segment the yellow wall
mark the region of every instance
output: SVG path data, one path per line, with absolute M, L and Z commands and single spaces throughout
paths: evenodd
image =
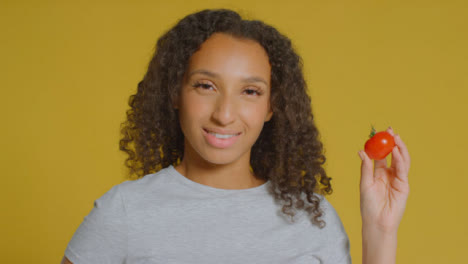
M 361 247 L 358 185 L 360 161 L 356 152 L 363 147 L 372 122 L 380 131 L 391 125 L 407 144 L 412 158 L 410 174 L 411 193 L 399 233 L 398 263 L 460 263 L 465 260 L 468 243 L 468 214 L 466 209 L 468 181 L 466 161 L 468 145 L 467 105 L 468 97 L 468 5 L 466 1 L 307 1 L 199 1 L 189 4 L 179 0 L 161 1 L 55 1 L 2 1 L 0 5 L 0 86 L 2 90 L 1 169 L 3 181 L 1 195 L 2 263 L 58 263 L 72 234 L 92 207 L 93 201 L 113 186 L 124 180 L 123 154 L 118 151 L 119 124 L 124 120 L 128 96 L 133 93 L 143 75 L 158 36 L 188 13 L 205 8 L 224 7 L 233 8 L 252 18 L 260 19 L 275 26 L 293 40 L 297 50 L 303 57 L 315 115 L 326 149 L 328 174 L 333 178 L 335 193 L 329 198 L 340 214 L 351 241 L 351 251 L 354 263 L 361 263 Z

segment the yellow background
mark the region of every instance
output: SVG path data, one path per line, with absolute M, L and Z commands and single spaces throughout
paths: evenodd
M 397 263 L 461 263 L 465 261 L 468 242 L 467 181 L 468 117 L 468 4 L 464 1 L 252 1 L 147 1 L 3 1 L 0 6 L 0 86 L 2 90 L 1 115 L 1 169 L 3 181 L 1 195 L 1 239 L 2 263 L 59 263 L 69 240 L 98 197 L 125 179 L 124 154 L 118 150 L 119 124 L 124 120 L 128 97 L 135 92 L 136 86 L 143 76 L 158 37 L 185 15 L 206 8 L 233 8 L 249 18 L 259 19 L 273 25 L 292 39 L 297 50 L 303 58 L 315 116 L 324 142 L 327 159 L 326 168 L 333 181 L 335 193 L 329 198 L 340 215 L 351 241 L 351 251 L 354 263 L 361 263 L 361 245 L 358 183 L 360 163 L 357 151 L 361 149 L 370 131 L 371 122 L 380 131 L 391 125 L 407 144 L 412 158 L 410 177 L 411 191 L 406 213 L 400 226 Z

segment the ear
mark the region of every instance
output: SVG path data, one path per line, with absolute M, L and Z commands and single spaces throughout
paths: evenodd
M 179 109 L 178 97 L 176 96 L 172 101 L 172 107 L 175 109 Z
M 271 111 L 271 107 L 265 118 L 265 122 L 266 122 L 270 121 L 273 115 L 273 112 Z

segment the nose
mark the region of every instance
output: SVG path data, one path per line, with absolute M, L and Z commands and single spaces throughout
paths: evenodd
M 217 99 L 216 101 L 215 108 L 212 114 L 212 118 L 214 122 L 218 123 L 220 125 L 225 126 L 230 124 L 234 122 L 236 117 L 236 105 L 233 99 L 226 95 L 220 95 Z

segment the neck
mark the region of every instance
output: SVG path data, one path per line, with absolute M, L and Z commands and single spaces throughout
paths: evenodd
M 236 161 L 228 164 L 214 164 L 201 158 L 199 155 L 186 151 L 184 153 L 184 157 L 180 164 L 175 167 L 176 170 L 187 178 L 195 182 L 219 189 L 245 189 L 257 187 L 265 183 L 265 180 L 257 179 L 250 167 L 250 155 L 244 155 Z

